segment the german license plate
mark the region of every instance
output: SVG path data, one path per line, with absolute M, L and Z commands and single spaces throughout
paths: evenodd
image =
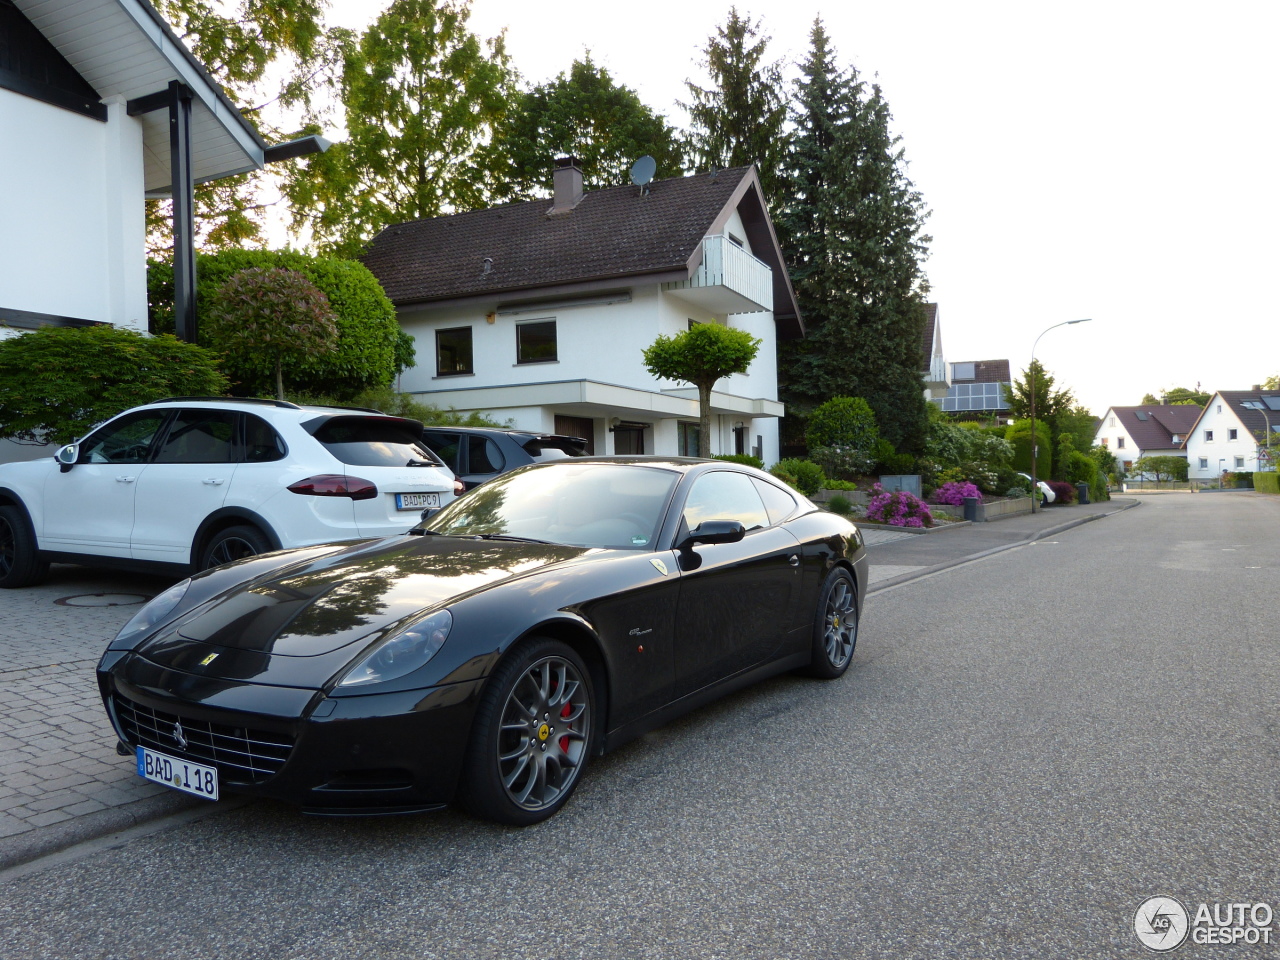
M 438 508 L 440 504 L 440 493 L 402 493 L 396 495 L 396 505 L 398 510 L 408 510 L 428 508 Z
M 215 768 L 176 758 L 139 746 L 136 754 L 138 775 L 144 778 L 190 794 L 212 800 L 218 800 L 218 776 Z

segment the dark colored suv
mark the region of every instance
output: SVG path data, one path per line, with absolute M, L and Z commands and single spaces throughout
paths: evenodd
M 524 465 L 559 458 L 584 456 L 587 452 L 588 441 L 582 438 L 554 435 L 543 435 L 525 431 L 475 427 L 432 427 L 424 429 L 423 438 L 427 445 L 469 489 L 494 477 Z

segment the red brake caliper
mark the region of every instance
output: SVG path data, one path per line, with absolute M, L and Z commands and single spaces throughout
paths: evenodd
M 561 751 L 567 753 L 568 749 L 569 739 L 567 735 L 560 738 L 559 743 Z M 571 704 L 566 702 L 562 710 L 560 715 L 562 719 L 569 717 L 572 711 Z M 569 724 L 567 728 L 572 729 L 572 724 Z

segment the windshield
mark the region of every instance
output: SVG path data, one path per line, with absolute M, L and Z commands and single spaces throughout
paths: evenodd
M 542 468 L 522 470 L 491 480 L 445 507 L 422 524 L 432 533 L 453 536 L 506 536 L 579 546 L 650 550 L 678 475 L 673 471 L 643 466 L 565 461 Z

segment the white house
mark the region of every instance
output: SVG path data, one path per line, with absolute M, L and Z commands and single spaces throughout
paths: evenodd
M 587 437 L 593 453 L 697 454 L 697 391 L 688 384 L 655 380 L 644 367 L 641 353 L 659 334 L 676 335 L 696 323 L 721 323 L 746 330 L 764 342 L 747 373 L 721 379 L 712 395 L 712 453 L 754 453 L 770 464 L 778 459 L 778 420 L 785 410 L 777 398 L 776 342 L 803 335 L 801 319 L 754 168 L 736 168 L 695 176 L 584 192 L 581 172 L 570 157 L 559 159 L 554 175 L 554 197 L 397 225 L 380 233 L 363 259 L 397 307 L 402 327 L 416 339 L 417 365 L 402 376 L 401 389 L 439 406 L 486 413 L 522 429 Z
M 1186 457 L 1187 453 L 1183 445 L 1202 409 L 1194 404 L 1180 405 L 1117 406 L 1109 408 L 1099 423 L 1094 443 L 1111 451 L 1126 474 L 1132 474 L 1134 463 L 1146 456 L 1169 456 Z
M 1186 436 L 1184 446 L 1189 463 L 1189 476 L 1193 479 L 1215 479 L 1224 471 L 1254 471 L 1274 469 L 1274 462 L 1267 459 L 1267 434 L 1271 437 L 1270 449 L 1273 455 L 1280 451 L 1280 391 L 1269 391 L 1256 388 L 1250 391 L 1220 391 L 1214 394 Z

